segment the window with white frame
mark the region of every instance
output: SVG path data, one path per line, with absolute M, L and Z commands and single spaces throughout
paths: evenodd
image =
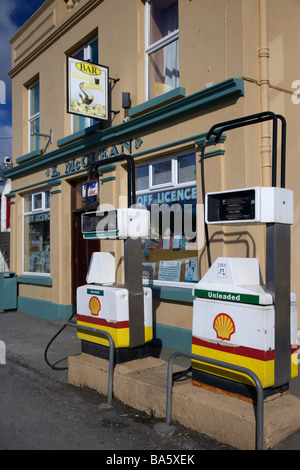
M 23 262 L 23 270 L 24 274 L 30 274 L 49 275 L 50 271 L 50 191 L 39 191 L 25 196 L 23 199 L 24 226 L 23 233 L 24 237 Z
M 150 211 L 151 219 L 151 231 L 150 238 L 142 242 L 143 278 L 157 282 L 161 281 L 198 282 L 198 255 L 196 241 L 196 223 L 197 201 L 196 178 L 196 160 L 195 153 L 191 152 L 155 160 L 145 164 L 136 165 L 136 186 L 137 202 L 140 206 L 144 206 Z
M 29 147 L 29 153 L 39 149 L 39 136 L 35 134 L 39 134 L 40 122 L 40 114 L 39 93 L 39 81 L 34 82 L 29 88 Z
M 88 42 L 83 46 L 79 49 L 75 51 L 72 55 L 74 58 L 86 61 L 89 61 L 93 63 L 98 63 L 98 38 L 94 38 Z M 90 118 L 84 116 L 72 115 L 71 120 L 72 118 L 72 134 L 78 131 L 86 128 L 98 122 L 97 120 Z
M 169 91 L 179 86 L 179 34 L 178 11 L 178 0 L 146 0 L 145 6 L 146 18 L 145 28 L 146 34 L 145 40 L 146 44 L 146 98 L 151 99 Z

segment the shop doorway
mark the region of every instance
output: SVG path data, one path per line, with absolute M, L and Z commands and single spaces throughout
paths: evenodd
M 76 307 L 76 291 L 78 287 L 86 283 L 86 277 L 92 253 L 96 251 L 100 251 L 100 242 L 97 240 L 85 240 L 82 235 L 81 228 L 81 216 L 84 211 L 85 213 L 85 202 L 84 191 L 85 179 L 72 184 L 72 218 L 71 222 L 72 226 L 72 249 L 71 247 L 72 265 L 71 269 L 72 275 L 72 298 L 73 312 Z M 92 202 L 97 200 L 97 193 L 89 198 L 91 203 Z

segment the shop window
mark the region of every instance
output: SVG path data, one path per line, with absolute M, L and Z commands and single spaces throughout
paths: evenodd
M 29 153 L 39 149 L 39 136 L 38 136 L 40 125 L 40 115 L 39 92 L 39 82 L 37 81 L 29 87 Z
M 46 275 L 50 274 L 50 191 L 41 191 L 24 196 L 24 245 L 23 268 L 24 274 L 29 274 Z
M 160 284 L 159 281 L 198 282 L 198 253 L 196 243 L 196 223 L 197 201 L 196 178 L 196 161 L 194 153 L 177 155 L 137 166 L 136 173 L 137 203 L 150 211 L 151 217 L 151 238 L 142 241 L 143 279 Z
M 167 185 L 172 184 L 172 162 L 171 160 L 167 160 L 159 163 L 156 163 L 152 165 L 152 169 L 150 177 L 152 177 L 151 187 L 163 186 Z
M 194 181 L 196 180 L 196 176 L 195 155 L 193 154 L 189 154 L 191 155 L 186 155 L 179 158 L 178 159 L 178 183 L 186 183 L 190 181 Z
M 178 11 L 178 0 L 147 0 L 145 5 L 146 9 L 146 71 L 147 83 L 146 87 L 147 99 L 151 99 L 169 91 L 179 86 L 179 34 Z
M 98 64 L 98 39 L 94 38 L 72 54 L 72 57 L 82 60 L 87 61 Z M 99 122 L 97 120 L 83 116 L 73 115 L 72 118 L 72 133 L 74 133 L 93 125 Z

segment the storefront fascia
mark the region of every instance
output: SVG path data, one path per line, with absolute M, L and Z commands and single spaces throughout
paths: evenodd
M 12 181 L 12 190 L 8 196 L 13 210 L 19 200 L 17 196 L 36 191 L 40 188 L 49 188 L 51 197 L 56 195 L 63 196 L 63 183 L 80 176 L 86 178 L 90 163 L 94 161 L 101 161 L 99 168 L 99 184 L 110 182 L 115 185 L 116 176 L 114 171 L 123 155 L 130 155 L 137 161 L 149 158 L 188 145 L 196 148 L 205 137 L 208 129 L 202 130 L 198 134 L 188 135 L 184 138 L 153 147 L 144 148 L 143 135 L 156 132 L 157 128 L 171 128 L 173 123 L 183 122 L 185 118 L 203 111 L 208 112 L 209 108 L 234 104 L 239 98 L 244 96 L 244 84 L 242 79 L 232 78 L 185 97 L 185 89 L 179 88 L 130 110 L 130 120 L 116 126 L 100 131 L 96 125 L 57 141 L 57 149 L 43 155 L 41 151 L 18 157 L 15 166 L 7 171 L 7 175 Z M 56 294 L 53 287 L 59 283 L 51 269 L 48 277 L 25 273 L 17 274 L 17 282 L 20 286 L 25 285 L 37 286 L 35 296 L 18 295 L 18 311 L 52 320 L 61 318 L 68 319 L 72 312 L 72 304 L 64 301 L 57 302 L 57 298 L 64 298 Z M 193 300 L 191 287 L 183 285 L 180 289 L 175 285 L 155 284 L 151 286 L 154 299 L 175 302 L 191 306 Z M 156 336 L 165 337 L 164 347 L 172 347 L 172 340 L 174 329 L 181 338 L 181 346 L 190 345 L 191 330 L 156 323 Z M 45 295 L 37 293 L 39 288 L 53 291 L 53 295 Z M 225 153 L 222 149 L 208 151 L 207 156 Z M 15 219 L 15 230 L 24 230 Z M 54 213 L 49 220 L 55 220 Z M 58 257 L 57 263 L 61 262 Z

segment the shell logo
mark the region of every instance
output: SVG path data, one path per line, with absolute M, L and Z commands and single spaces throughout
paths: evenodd
M 101 304 L 98 298 L 94 296 L 90 298 L 89 304 L 89 308 L 93 316 L 98 316 L 99 313 L 101 309 Z
M 231 336 L 235 331 L 235 326 L 234 322 L 230 316 L 224 313 L 219 313 L 215 318 L 213 323 L 213 327 L 216 332 L 217 336 L 217 338 L 230 341 L 231 337 Z

